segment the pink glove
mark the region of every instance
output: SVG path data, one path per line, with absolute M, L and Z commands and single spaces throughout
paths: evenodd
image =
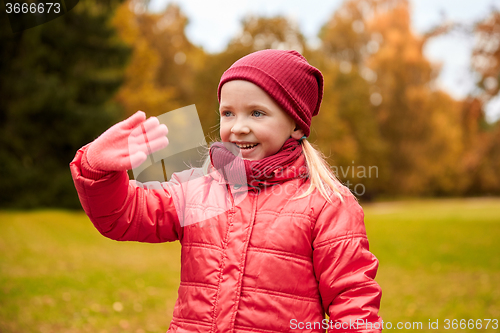
M 125 120 L 116 124 L 110 128 L 90 144 L 86 152 L 86 158 L 89 165 L 92 169 L 106 171 L 118 171 L 129 170 L 138 166 L 147 159 L 147 155 L 167 147 L 169 142 L 166 136 L 168 132 L 167 128 L 164 124 L 160 124 L 156 117 L 152 117 L 147 120 L 144 112 L 139 111 Z

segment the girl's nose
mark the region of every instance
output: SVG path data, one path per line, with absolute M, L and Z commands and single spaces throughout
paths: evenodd
M 250 129 L 246 123 L 243 119 L 239 119 L 241 120 L 236 120 L 231 129 L 231 133 L 236 134 L 248 134 L 250 131 Z

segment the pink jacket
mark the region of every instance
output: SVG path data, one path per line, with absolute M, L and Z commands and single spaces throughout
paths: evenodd
M 174 333 L 187 332 L 325 332 L 327 327 L 329 332 L 380 332 L 380 320 L 378 315 L 381 293 L 380 287 L 374 280 L 378 265 L 376 257 L 369 252 L 362 210 L 353 196 L 348 193 L 343 204 L 336 198 L 331 205 L 316 191 L 304 198 L 291 200 L 308 189 L 309 181 L 299 178 L 258 190 L 226 185 L 217 172 L 204 176 L 198 168 L 174 174 L 170 182 L 148 188 L 130 181 L 126 172 L 105 173 L 91 170 L 84 157 L 85 147 L 78 151 L 70 166 L 77 191 L 84 210 L 100 233 L 109 238 L 121 241 L 162 242 L 179 240 L 182 246 L 180 286 L 172 320 L 168 332 Z M 325 313 L 330 316 L 331 322 L 324 319 Z M 199 223 L 180 222 L 193 220 Z

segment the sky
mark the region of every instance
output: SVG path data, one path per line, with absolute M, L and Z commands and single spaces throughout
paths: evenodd
M 311 44 L 317 43 L 317 34 L 321 27 L 341 4 L 343 0 L 237 0 L 181 0 L 177 1 L 165 0 L 150 0 L 150 10 L 159 11 L 165 8 L 169 2 L 176 2 L 190 20 L 185 32 L 192 43 L 202 46 L 208 52 L 221 52 L 232 37 L 236 35 L 241 29 L 241 20 L 248 14 L 263 16 L 283 15 L 297 22 L 301 31 L 308 39 Z M 438 86 L 455 98 L 459 99 L 468 95 L 474 88 L 476 78 L 470 68 L 470 56 L 474 43 L 473 39 L 457 32 L 435 38 L 427 44 L 424 50 L 425 55 L 431 62 L 441 64 L 442 68 L 438 81 Z M 453 22 L 470 24 L 487 16 L 493 8 L 500 9 L 500 0 L 409 0 L 412 7 L 412 26 L 415 33 L 422 34 L 445 19 Z M 487 117 L 491 122 L 500 119 L 500 97 L 487 105 Z

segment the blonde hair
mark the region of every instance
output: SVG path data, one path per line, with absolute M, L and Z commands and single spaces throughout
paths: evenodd
M 302 139 L 301 142 L 306 163 L 309 173 L 310 185 L 307 191 L 298 197 L 297 199 L 305 197 L 310 194 L 316 189 L 328 202 L 332 204 L 330 196 L 333 194 L 339 198 L 341 202 L 344 202 L 342 194 L 345 193 L 345 188 L 338 179 L 327 162 L 322 152 L 314 148 L 306 139 Z
M 346 195 L 346 189 L 335 175 L 322 152 L 314 148 L 306 139 L 302 139 L 301 143 L 308 170 L 308 177 L 310 180 L 310 185 L 306 192 L 295 198 L 294 199 L 304 198 L 316 190 L 331 204 L 333 204 L 331 197 L 332 194 L 338 197 L 342 203 L 344 200 L 343 195 Z M 202 167 L 204 175 L 208 174 L 208 169 L 210 165 L 210 157 L 208 153 Z

